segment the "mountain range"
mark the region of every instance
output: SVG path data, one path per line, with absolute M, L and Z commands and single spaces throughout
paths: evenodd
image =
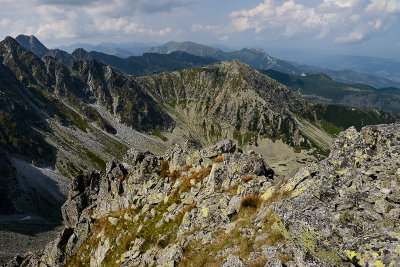
M 1 93 L 0 120 L 1 145 L 0 154 L 6 175 L 2 177 L 0 192 L 10 192 L 1 198 L 0 209 L 6 213 L 24 216 L 37 216 L 60 223 L 60 206 L 66 198 L 65 190 L 56 187 L 88 170 L 98 169 L 106 171 L 113 167 L 113 158 L 122 159 L 129 147 L 144 150 L 160 155 L 176 144 L 190 144 L 196 148 L 208 146 L 227 138 L 234 140 L 239 150 L 251 149 L 265 157 L 274 172 L 282 174 L 307 162 L 327 157 L 332 140 L 344 129 L 354 125 L 359 130 L 365 125 L 397 122 L 400 116 L 386 112 L 368 110 L 310 102 L 289 88 L 237 59 L 221 62 L 180 52 L 160 56 L 163 65 L 171 57 L 182 64 L 173 71 L 138 77 L 127 75 L 96 59 L 88 58 L 97 53 L 79 50 L 71 55 L 60 50 L 48 50 L 42 58 L 28 50 L 44 53 L 45 49 L 34 49 L 30 46 L 36 42 L 33 38 L 27 39 L 28 51 L 10 36 L 0 42 L 0 89 Z M 150 59 L 154 54 L 146 54 L 139 58 L 148 60 L 149 64 L 141 67 L 141 71 L 158 67 Z M 66 56 L 73 56 L 74 60 L 56 59 L 47 53 Z M 127 173 L 122 172 L 119 178 L 122 183 Z M 145 162 L 142 168 L 154 172 Z M 73 186 L 81 188 L 81 184 L 74 181 Z M 36 175 L 37 172 L 46 173 L 45 177 Z M 11 227 L 15 230 L 13 223 L 8 223 L 6 227 Z M 109 55 L 108 59 L 122 60 Z M 270 60 L 265 54 L 264 61 Z M 144 160 L 141 155 L 137 162 Z
M 226 52 L 216 47 L 203 45 L 191 42 L 169 42 L 163 45 L 147 49 L 145 53 L 167 54 L 178 51 L 201 57 L 212 58 L 219 61 L 237 59 L 252 66 L 252 67 L 263 70 L 271 69 L 288 74 L 300 75 L 303 73 L 308 73 L 312 74 L 319 73 L 325 73 L 336 81 L 350 84 L 359 83 L 367 84 L 376 88 L 382 88 L 393 87 L 400 88 L 400 83 L 393 78 L 397 75 L 376 76 L 381 72 L 376 72 L 374 76 L 372 71 L 364 73 L 357 72 L 350 70 L 345 70 L 335 67 L 336 70 L 312 66 L 281 60 L 270 56 L 261 49 L 247 48 L 235 51 Z M 133 75 L 138 75 L 154 73 L 162 71 L 168 71 L 181 69 L 177 67 L 165 66 L 148 71 L 138 70 L 134 65 L 138 60 L 141 65 L 146 65 L 146 59 L 138 57 L 125 61 L 115 58 L 109 58 L 109 55 L 118 56 L 124 58 L 128 57 L 132 54 L 121 55 L 108 50 L 101 49 L 95 50 L 97 47 L 82 45 L 92 52 L 101 60 L 108 60 L 107 64 L 119 66 L 123 65 L 126 73 Z M 29 36 L 19 35 L 16 40 L 21 40 L 21 44 L 27 49 L 31 51 L 43 51 L 43 44 L 33 36 Z M 66 63 L 73 61 L 73 57 L 67 55 L 67 53 L 58 49 L 53 49 L 48 55 L 62 59 Z M 180 62 L 173 62 L 178 66 Z M 38 57 L 43 57 L 42 52 Z M 154 54 L 153 57 L 158 57 Z
M 183 51 L 195 55 L 212 57 L 221 60 L 225 60 L 238 59 L 243 62 L 248 64 L 255 68 L 263 70 L 271 69 L 288 74 L 300 75 L 303 73 L 315 74 L 316 73 L 324 73 L 332 77 L 335 81 L 353 84 L 354 83 L 363 83 L 377 88 L 394 87 L 400 88 L 400 84 L 395 78 L 397 74 L 394 68 L 388 68 L 393 70 L 392 74 L 381 76 L 377 72 L 373 75 L 374 72 L 368 71 L 365 73 L 353 71 L 335 65 L 335 69 L 330 69 L 325 66 L 321 67 L 311 66 L 278 59 L 270 56 L 263 49 L 246 48 L 237 51 L 229 52 L 225 52 L 217 48 L 198 44 L 191 42 L 169 42 L 165 44 L 157 47 L 150 48 L 147 52 L 153 52 L 167 54 L 176 51 Z M 358 70 L 362 71 L 362 68 L 354 68 L 358 71 Z M 397 63 L 397 68 L 399 68 L 400 64 Z
M 158 44 L 154 43 L 134 42 L 115 43 L 110 42 L 103 42 L 97 45 L 94 45 L 86 43 L 77 43 L 65 46 L 65 45 L 58 47 L 58 49 L 63 50 L 71 54 L 75 49 L 81 48 L 87 51 L 95 51 L 100 52 L 111 55 L 117 56 L 122 58 L 126 58 L 130 56 L 137 56 L 141 55 L 148 49 Z
M 67 65 L 72 65 L 75 61 L 96 59 L 124 73 L 136 76 L 148 75 L 165 71 L 172 71 L 211 64 L 220 60 L 239 59 L 284 84 L 293 90 L 301 92 L 307 98 L 315 102 L 353 106 L 362 108 L 382 110 L 396 113 L 400 113 L 398 102 L 400 90 L 390 87 L 378 89 L 363 84 L 355 83 L 351 84 L 335 81 L 325 74 L 318 73 L 307 75 L 298 68 L 304 67 L 308 68 L 310 72 L 314 73 L 317 69 L 306 66 L 294 66 L 284 61 L 273 58 L 260 49 L 244 49 L 228 53 L 216 48 L 189 42 L 178 43 L 170 42 L 162 46 L 151 49 L 141 56 L 134 56 L 123 58 L 94 51 L 88 52 L 83 49 L 77 49 L 71 54 L 58 49 L 48 50 L 35 37 L 21 36 L 15 40 L 21 39 L 21 44 L 26 46 L 25 48 L 31 51 L 39 51 L 39 55 L 48 55 Z M 324 70 L 340 81 L 346 80 L 347 75 L 351 76 L 353 81 L 357 81 L 362 75 L 361 80 L 366 79 L 372 80 L 376 83 L 386 84 L 378 80 L 378 78 L 346 71 L 338 71 Z M 287 74 L 288 73 L 300 73 L 303 75 Z
M 327 75 L 322 73 L 305 75 L 290 75 L 272 70 L 261 70 L 260 72 L 274 79 L 287 86 L 293 90 L 302 94 L 302 96 L 314 102 L 323 103 L 336 104 L 371 109 L 385 110 L 390 112 L 400 114 L 400 90 L 397 88 L 383 88 L 379 89 L 363 84 L 348 84 L 335 81 Z

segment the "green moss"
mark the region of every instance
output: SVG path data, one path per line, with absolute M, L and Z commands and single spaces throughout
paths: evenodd
M 91 162 L 102 170 L 105 171 L 106 167 L 106 162 L 101 158 L 86 148 L 83 148 L 84 151 L 86 155 Z
M 154 135 L 158 137 L 163 141 L 165 142 L 168 141 L 168 138 L 163 135 L 162 135 L 161 131 L 159 127 L 156 127 L 153 134 Z
M 244 146 L 243 145 L 243 141 L 242 136 L 240 131 L 235 130 L 233 133 L 233 138 L 238 141 L 239 148 L 240 147 Z
M 323 129 L 323 130 L 333 137 L 339 136 L 337 135 L 344 130 L 342 129 L 344 128 L 338 127 L 334 124 L 323 120 L 321 121 L 321 125 Z

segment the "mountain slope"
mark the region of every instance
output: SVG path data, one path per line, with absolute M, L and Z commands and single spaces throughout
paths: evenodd
M 257 71 L 246 64 L 234 60 L 215 64 L 201 68 L 196 68 L 175 72 L 136 78 L 139 83 L 164 109 L 176 121 L 176 127 L 169 137 L 173 139 L 180 135 L 187 136 L 200 141 L 204 146 L 225 138 L 235 139 L 241 147 L 248 145 L 261 149 L 268 145 L 264 140 L 279 140 L 297 150 L 303 149 L 318 148 L 320 153 L 326 153 L 333 136 L 342 129 L 354 125 L 360 129 L 363 125 L 390 122 L 394 122 L 400 118 L 389 113 L 362 110 L 337 106 L 314 104 L 305 100 L 291 90 Z M 345 116 L 338 118 L 334 116 L 339 113 Z
M 213 146 L 199 150 L 189 147 L 177 147 L 159 158 L 148 152 L 130 150 L 122 162 L 110 161 L 106 172 L 90 172 L 76 177 L 70 191 L 70 197 L 62 208 L 65 225 L 56 239 L 49 243 L 43 251 L 15 259 L 9 266 L 35 266 L 42 263 L 52 266 L 109 266 L 113 265 L 132 266 L 358 266 L 398 266 L 400 259 L 399 253 L 400 235 L 399 225 L 400 195 L 398 191 L 400 170 L 399 161 L 399 124 L 364 127 L 359 133 L 352 127 L 341 133 L 333 143 L 333 149 L 328 158 L 318 163 L 309 164 L 292 175 L 278 179 L 261 156 L 250 151 L 244 153 L 236 148 L 232 141 L 225 140 Z
M 334 81 L 328 76 L 324 74 L 314 74 L 303 76 L 290 75 L 271 70 L 262 70 L 261 72 L 276 80 L 292 89 L 292 90 L 300 92 L 303 96 L 312 101 L 323 103 L 338 104 L 362 108 L 383 110 L 395 113 L 400 114 L 400 89 L 394 88 L 388 88 L 376 89 L 373 87 L 361 84 L 346 84 Z
M 41 59 L 18 44 L 14 39 L 7 37 L 0 44 L 0 152 L 2 172 L 0 176 L 0 221 L 2 246 L 0 250 L 0 262 L 3 263 L 3 258 L 27 251 L 34 251 L 55 235 L 54 229 L 59 226 L 61 217 L 60 208 L 67 196 L 66 191 L 70 179 L 88 170 L 99 169 L 105 170 L 107 161 L 117 158 L 121 159 L 129 147 L 150 150 L 156 153 L 163 153 L 167 147 L 160 139 L 139 132 L 133 129 L 153 133 L 155 128 L 167 130 L 174 125 L 172 121 L 138 85 L 134 80 L 99 62 L 93 61 L 82 61 L 69 67 L 49 57 Z M 33 235 L 35 242 L 31 242 Z

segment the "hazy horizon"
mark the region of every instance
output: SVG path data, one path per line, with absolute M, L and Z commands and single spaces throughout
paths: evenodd
M 395 58 L 400 56 L 400 36 L 397 29 L 400 25 L 400 2 L 395 0 L 288 0 L 278 1 L 267 0 L 233 1 L 163 0 L 156 1 L 100 0 L 79 1 L 75 0 L 0 0 L 3 8 L 0 12 L 0 37 L 4 38 L 9 35 L 15 37 L 20 34 L 34 35 L 49 48 L 66 46 L 76 43 L 98 44 L 104 42 L 122 43 L 127 42 L 136 42 L 162 44 L 171 41 L 190 41 L 207 45 L 216 44 L 235 49 L 246 47 L 254 47 L 261 48 L 273 54 L 285 51 L 307 51 L 311 53 L 331 55 L 358 55 L 376 57 Z

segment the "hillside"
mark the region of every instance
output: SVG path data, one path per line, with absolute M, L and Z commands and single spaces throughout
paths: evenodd
M 365 127 L 359 133 L 352 127 L 341 133 L 333 143 L 333 148 L 328 158 L 318 163 L 313 163 L 282 179 L 278 179 L 261 156 L 254 153 L 239 151 L 229 139 L 199 151 L 189 146 L 171 149 L 163 157 L 157 157 L 148 152 L 130 150 L 121 162 L 114 161 L 107 164 L 107 171 L 86 173 L 75 178 L 69 197 L 62 210 L 65 226 L 58 238 L 51 242 L 43 251 L 15 259 L 11 264 L 17 266 L 36 265 L 41 262 L 51 266 L 78 266 L 82 265 L 101 266 L 258 266 L 396 266 L 399 261 L 399 193 L 392 189 L 398 187 L 400 174 L 399 155 L 400 124 Z

